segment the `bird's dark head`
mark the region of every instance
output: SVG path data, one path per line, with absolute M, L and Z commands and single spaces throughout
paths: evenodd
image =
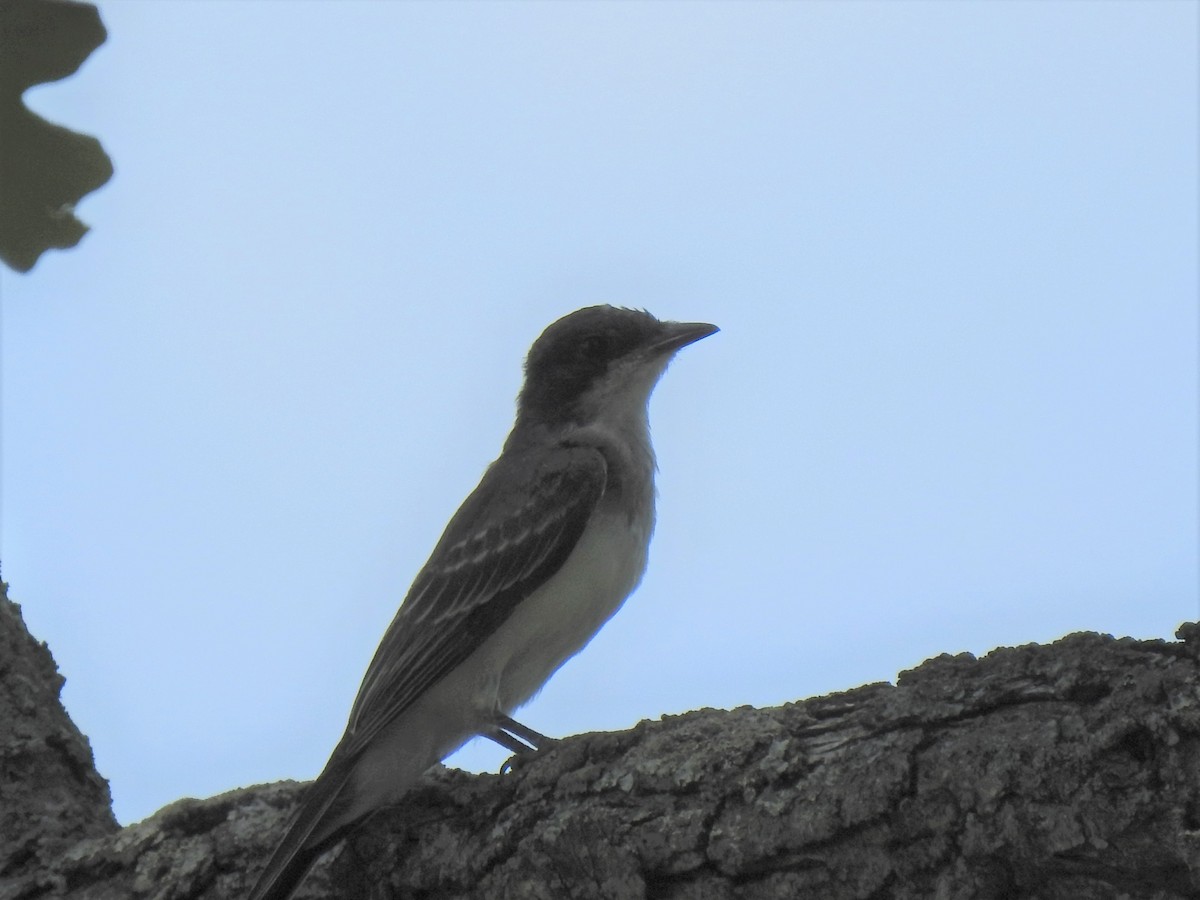
M 609 306 L 594 306 L 575 311 L 550 325 L 533 344 L 526 359 L 524 385 L 518 399 L 518 420 L 550 426 L 587 423 L 604 417 L 636 412 L 643 414 L 650 393 L 676 350 L 719 330 L 707 323 L 662 322 L 647 312 Z

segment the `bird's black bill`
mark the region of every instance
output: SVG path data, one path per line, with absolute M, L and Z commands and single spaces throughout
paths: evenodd
M 654 344 L 654 350 L 662 352 L 675 352 L 683 347 L 716 333 L 720 330 L 717 326 L 707 323 L 694 323 L 664 322 L 665 336 Z

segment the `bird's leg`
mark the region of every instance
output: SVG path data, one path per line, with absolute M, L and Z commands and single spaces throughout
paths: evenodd
M 497 713 L 489 730 L 482 732 L 485 737 L 514 752 L 514 756 L 509 758 L 501 767 L 502 774 L 512 769 L 515 763 L 520 759 L 529 757 L 552 744 L 554 740 L 518 722 L 505 714 Z
M 533 749 L 536 750 L 553 743 L 552 739 L 518 722 L 509 716 L 502 714 L 498 714 L 494 723 L 496 727 L 511 735 L 516 737 Z
M 493 726 L 487 730 L 481 732 L 481 736 L 485 737 L 518 755 L 532 754 L 537 749 L 526 744 L 507 732 L 496 726 Z

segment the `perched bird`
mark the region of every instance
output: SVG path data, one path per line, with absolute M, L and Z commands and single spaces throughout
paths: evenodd
M 484 735 L 517 752 L 535 749 L 543 736 L 510 718 L 565 661 L 580 651 L 617 610 L 642 578 L 655 517 L 654 458 L 648 427 L 648 397 L 676 351 L 719 330 L 711 324 L 664 322 L 645 312 L 600 305 L 575 311 L 550 325 L 530 348 L 514 426 L 499 455 L 451 520 L 390 625 L 364 677 L 345 732 L 320 776 L 307 790 L 287 830 L 250 895 L 250 900 L 287 900 L 315 859 L 369 813 L 398 801 L 424 772 L 476 735 Z

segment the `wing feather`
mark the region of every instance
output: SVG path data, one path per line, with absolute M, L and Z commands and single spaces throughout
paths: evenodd
M 340 751 L 353 756 L 428 689 L 478 648 L 525 598 L 559 569 L 576 545 L 605 489 L 607 469 L 602 453 L 593 448 L 562 446 L 551 449 L 501 457 L 491 468 L 452 519 L 388 629 L 363 680 Z

